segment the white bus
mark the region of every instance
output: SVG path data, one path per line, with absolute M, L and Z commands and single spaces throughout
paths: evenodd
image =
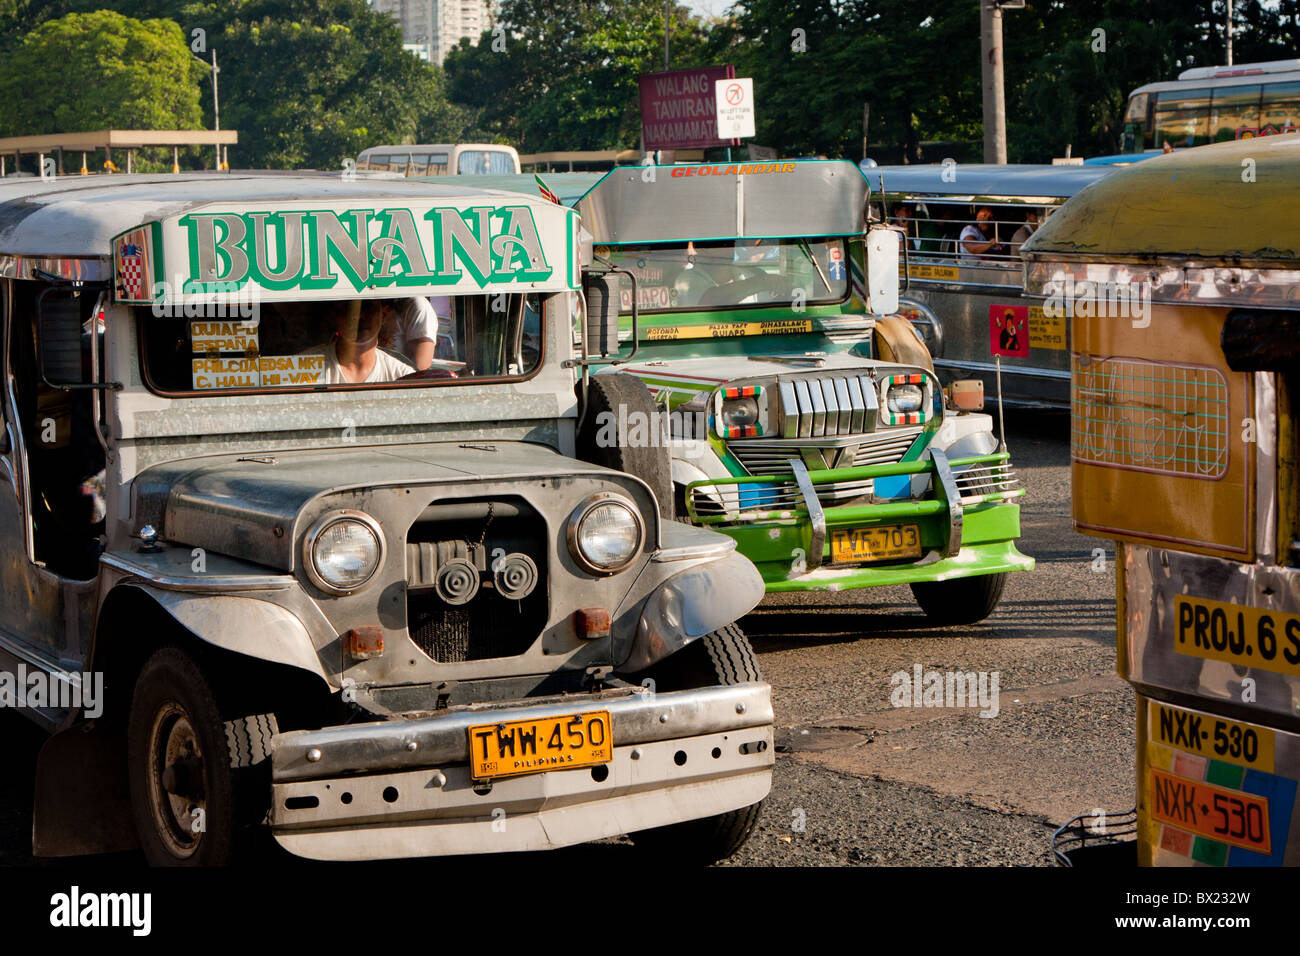
M 417 144 L 413 145 L 388 145 L 372 147 L 363 151 L 357 159 L 356 168 L 360 170 L 387 171 L 409 176 L 442 175 L 508 175 L 521 173 L 519 157 L 514 147 L 494 144 Z
M 1300 132 L 1300 58 L 1248 64 L 1198 68 L 1183 71 L 1176 80 L 1147 84 L 1130 93 L 1126 110 L 1122 153 L 1132 153 L 1163 149 L 1165 142 L 1176 148 L 1258 136 Z

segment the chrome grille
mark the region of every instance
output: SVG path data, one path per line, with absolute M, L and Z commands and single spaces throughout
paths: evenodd
M 785 439 L 835 437 L 874 432 L 879 410 L 879 402 L 875 380 L 868 374 L 844 373 L 813 377 L 781 380 L 778 384 L 781 409 L 781 436 Z
M 828 468 L 890 464 L 900 461 L 922 431 L 919 425 L 829 440 L 816 441 L 780 439 L 752 439 L 731 443 L 727 446 L 751 476 L 758 475 L 792 476 L 790 458 L 801 458 L 811 472 Z M 873 483 L 870 479 L 822 484 L 817 486 L 819 500 L 834 501 L 873 493 Z M 792 480 L 763 493 L 763 498 L 772 498 L 772 502 L 798 501 L 798 491 Z M 842 451 L 855 447 L 851 462 Z

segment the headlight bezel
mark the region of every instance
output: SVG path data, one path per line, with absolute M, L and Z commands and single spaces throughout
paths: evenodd
M 303 538 L 302 553 L 303 568 L 307 577 L 318 589 L 332 596 L 345 596 L 357 593 L 373 583 L 384 563 L 387 555 L 386 540 L 381 526 L 371 515 L 350 509 L 342 509 L 329 512 L 317 519 Z M 362 525 L 373 535 L 377 544 L 377 555 L 373 566 L 365 578 L 357 584 L 341 587 L 330 582 L 321 574 L 315 558 L 315 548 L 322 535 L 332 527 L 347 520 Z
M 587 497 L 571 512 L 566 528 L 566 537 L 570 554 L 581 569 L 591 574 L 603 577 L 618 573 L 633 564 L 644 548 L 646 540 L 645 522 L 636 503 L 624 495 L 610 491 L 601 491 Z M 599 507 L 608 504 L 621 506 L 631 517 L 636 530 L 636 544 L 631 548 L 627 559 L 615 566 L 602 566 L 587 556 L 581 548 L 581 530 L 584 521 Z

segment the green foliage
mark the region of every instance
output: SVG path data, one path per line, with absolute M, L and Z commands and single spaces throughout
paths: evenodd
M 663 69 L 664 5 L 660 0 L 577 0 L 557 5 L 544 0 L 504 0 L 499 11 L 500 31 L 483 35 L 476 46 L 465 41 L 449 54 L 445 65 L 451 99 L 476 111 L 480 125 L 524 152 L 635 147 L 640 137 L 637 75 Z M 701 23 L 680 6 L 675 10 L 671 44 L 674 65 L 696 65 L 701 62 L 703 34 Z
M 364 0 L 254 0 L 240 5 L 219 36 L 208 41 L 217 46 L 222 71 L 223 125 L 240 130 L 239 163 L 248 167 L 337 169 L 367 146 L 413 140 L 418 132 L 430 133 L 447 123 L 455 133 L 455 115 L 441 101 L 439 72 L 402 49 L 399 27 L 390 15 L 373 12 Z
M 139 21 L 107 10 L 47 20 L 11 47 L 0 63 L 0 135 L 11 136 L 83 131 L 108 128 L 183 129 L 201 126 L 198 82 L 203 70 L 193 61 L 181 29 L 172 21 L 157 19 Z

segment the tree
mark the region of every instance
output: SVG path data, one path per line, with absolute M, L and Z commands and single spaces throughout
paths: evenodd
M 0 135 L 11 136 L 83 131 L 108 128 L 147 129 L 192 129 L 201 126 L 198 81 L 203 71 L 192 59 L 185 38 L 175 22 L 158 19 L 139 21 L 109 10 L 70 15 L 44 22 L 17 42 L 0 61 Z
M 476 46 L 464 40 L 445 60 L 451 100 L 478 112 L 480 125 L 524 152 L 634 147 L 640 135 L 637 75 L 662 69 L 664 6 L 659 0 L 576 0 L 557 5 L 544 0 L 504 0 L 499 11 L 499 31 L 483 34 Z M 680 6 L 674 12 L 672 51 L 677 65 L 699 65 L 704 33 L 701 23 Z
M 445 109 L 438 70 L 402 49 L 400 30 L 392 16 L 371 10 L 365 0 L 253 0 L 239 6 L 214 43 L 220 47 L 223 124 L 240 130 L 239 163 L 251 167 L 340 169 L 344 161 L 369 146 L 413 141 L 417 131 L 435 129 L 444 122 L 454 125 L 458 114 Z

